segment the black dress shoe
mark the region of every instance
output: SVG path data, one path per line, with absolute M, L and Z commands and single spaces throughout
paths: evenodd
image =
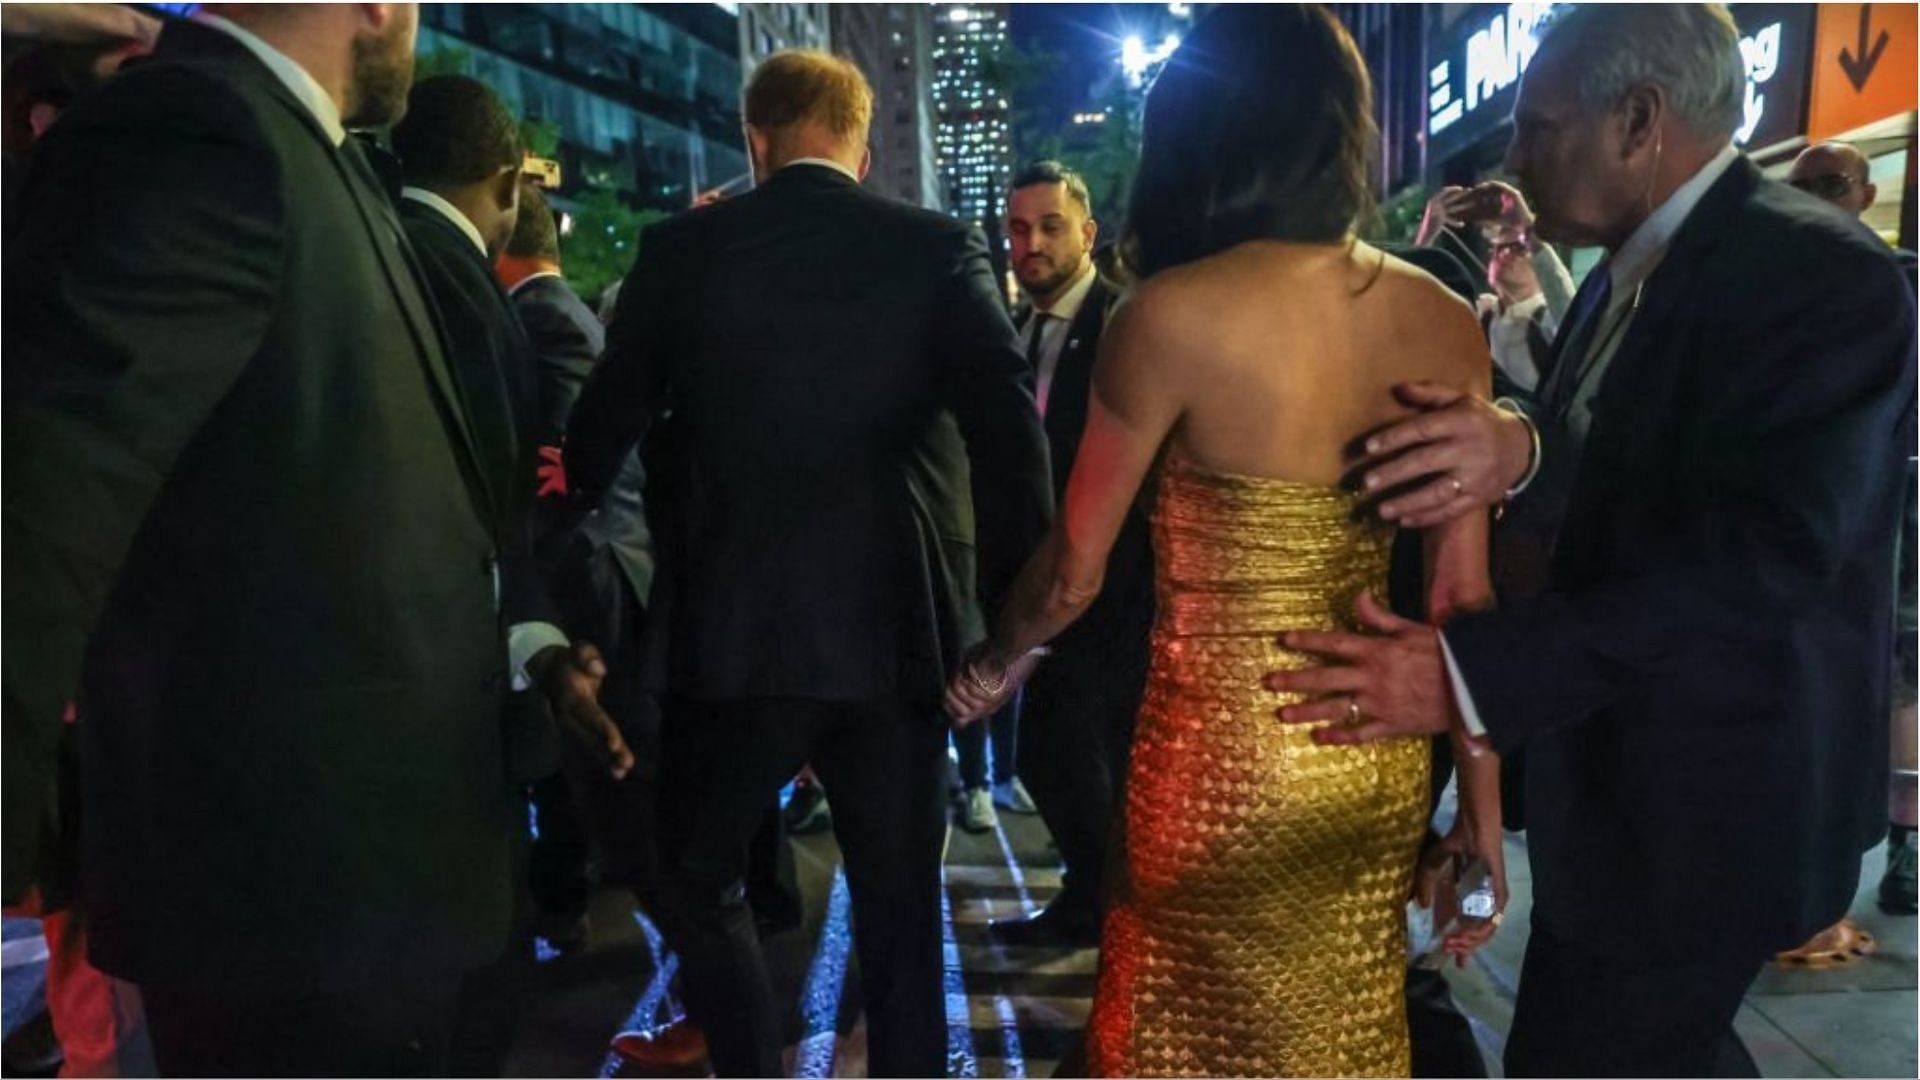
M 1099 945 L 1100 932 L 1098 916 L 1090 907 L 1076 903 L 1063 904 L 1057 901 L 1031 917 L 993 921 L 989 927 L 990 935 L 997 943 L 1010 946 L 1053 948 L 1093 948 Z

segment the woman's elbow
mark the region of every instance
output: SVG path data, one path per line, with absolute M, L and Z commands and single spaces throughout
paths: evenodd
M 1048 605 L 1057 617 L 1076 618 L 1087 610 L 1102 592 L 1104 572 L 1076 573 L 1069 568 L 1063 568 L 1056 572 L 1049 594 Z

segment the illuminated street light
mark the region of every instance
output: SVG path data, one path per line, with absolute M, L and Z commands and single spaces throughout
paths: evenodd
M 1149 73 L 1165 62 L 1180 46 L 1180 37 L 1176 34 L 1168 34 L 1156 48 L 1149 49 L 1138 34 L 1130 34 L 1122 41 L 1121 65 L 1130 85 L 1137 88 L 1145 82 Z

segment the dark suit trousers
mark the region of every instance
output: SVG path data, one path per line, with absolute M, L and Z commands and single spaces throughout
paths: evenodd
M 1066 868 L 1062 892 L 1054 903 L 1098 909 L 1105 901 L 1104 881 L 1115 814 L 1123 803 L 1134 724 L 1144 686 L 1147 648 L 1144 638 L 1135 648 L 1137 655 L 1101 654 L 1073 643 L 1042 662 L 1023 693 L 1019 734 L 1019 772 L 1061 853 Z
M 157 1065 L 161 1076 L 260 1076 L 421 1077 L 449 1075 L 450 1043 L 460 979 L 456 974 L 371 986 L 350 991 L 290 992 L 283 995 L 187 991 L 140 987 Z
M 897 703 L 834 703 L 794 699 L 747 699 L 713 703 L 671 698 L 664 707 L 661 768 L 661 928 L 682 960 L 682 980 L 689 1013 L 706 1033 L 714 1066 L 720 1076 L 781 1076 L 782 1015 L 765 968 L 744 884 L 749 840 L 761 824 L 770 798 L 804 764 L 811 763 L 833 797 L 834 825 L 852 903 L 854 939 L 869 1030 L 869 1072 L 875 1076 L 944 1076 L 946 1033 L 940 917 L 940 865 L 945 827 L 945 728 L 932 713 Z
M 1654 952 L 1626 957 L 1593 950 L 1554 934 L 1536 917 L 1523 964 L 1518 999 L 1505 1054 L 1506 1074 L 1513 1077 L 1758 1077 L 1757 1067 L 1732 1029 L 1733 1019 L 1762 961 L 1679 961 Z
M 1407 1007 L 1412 1060 L 1411 1075 L 1418 1080 L 1446 1078 L 1485 1078 L 1488 1074 L 1470 1023 L 1457 1007 L 1445 974 L 1441 971 L 1409 967 L 1406 977 L 1404 991 Z

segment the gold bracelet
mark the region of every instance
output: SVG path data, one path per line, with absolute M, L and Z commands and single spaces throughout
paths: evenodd
M 970 661 L 966 666 L 966 674 L 968 679 L 977 690 L 989 697 L 996 696 L 1004 690 L 1008 676 L 1004 669 L 998 682 L 990 686 L 978 674 L 977 663 Z

